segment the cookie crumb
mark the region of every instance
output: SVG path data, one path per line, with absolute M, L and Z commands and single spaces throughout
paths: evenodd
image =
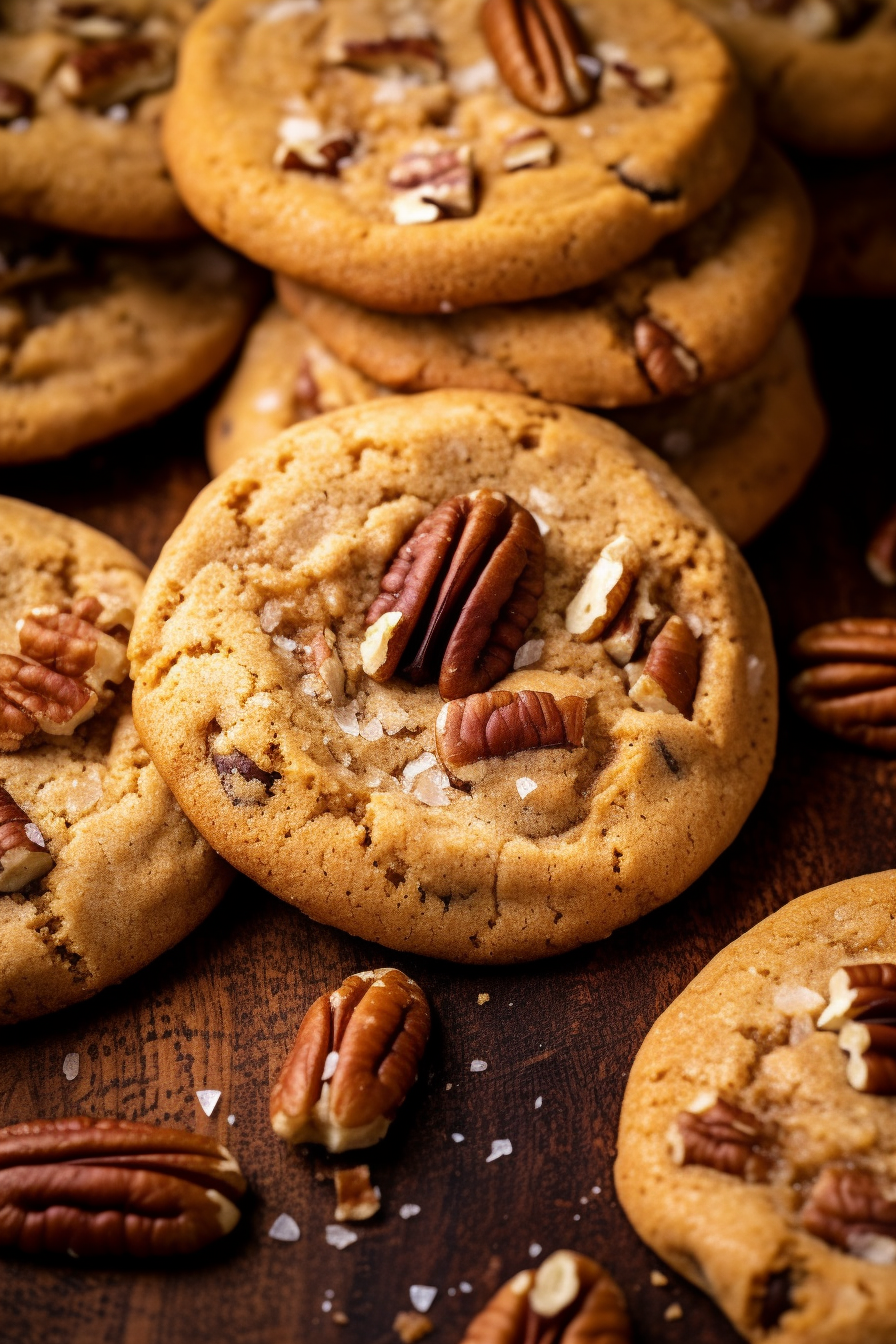
M 487 993 L 482 993 L 478 995 L 477 1002 L 478 1006 L 482 1006 L 490 1001 L 490 995 Z
M 68 1081 L 72 1081 L 79 1075 L 79 1053 L 73 1052 L 66 1055 L 63 1062 L 62 1070 L 65 1077 Z
M 395 1317 L 392 1328 L 404 1344 L 415 1344 L 433 1331 L 433 1324 L 427 1315 L 416 1311 L 401 1311 Z
M 664 1319 L 669 1322 L 680 1320 L 683 1316 L 683 1309 L 679 1303 L 671 1303 L 664 1313 Z
M 650 1282 L 653 1287 L 664 1287 L 668 1286 L 669 1280 L 667 1276 L 660 1271 L 656 1270 L 652 1270 L 650 1276 Z
M 492 1162 L 504 1156 L 512 1155 L 513 1150 L 511 1141 L 508 1139 L 497 1139 L 492 1141 L 491 1151 L 488 1157 L 485 1159 L 487 1163 Z
M 349 1324 L 349 1317 L 342 1310 L 333 1311 L 332 1320 L 334 1324 L 342 1326 Z

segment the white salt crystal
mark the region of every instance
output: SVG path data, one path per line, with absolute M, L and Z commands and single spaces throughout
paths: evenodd
M 325 1232 L 325 1239 L 328 1245 L 340 1250 L 348 1247 L 358 1240 L 358 1234 L 342 1225 L 338 1224 L 326 1225 Z
M 437 1295 L 437 1288 L 428 1286 L 415 1284 L 410 1287 L 409 1294 L 411 1302 L 415 1309 L 424 1314 L 429 1310 Z
M 595 1195 L 601 1195 L 601 1188 L 599 1185 L 595 1185 L 595 1186 L 591 1188 L 591 1193 Z
M 281 120 L 278 129 L 278 136 L 280 140 L 288 145 L 300 145 L 319 136 L 322 131 L 321 123 L 313 117 L 303 116 L 289 116 Z
M 492 1162 L 504 1156 L 511 1155 L 513 1151 L 512 1144 L 509 1139 L 497 1139 L 492 1141 L 492 1146 L 490 1155 L 486 1158 L 486 1162 Z
M 220 1090 L 208 1089 L 197 1090 L 196 1095 L 199 1101 L 201 1107 L 206 1116 L 211 1116 L 222 1094 Z
M 359 736 L 360 732 L 357 716 L 357 701 L 353 700 L 346 705 L 334 707 L 333 714 L 337 724 L 344 733 L 351 736 Z
M 272 633 L 277 627 L 282 617 L 282 605 L 277 599 L 267 599 L 264 604 L 259 615 L 259 622 L 262 630 L 266 633 Z
M 387 704 L 378 706 L 378 717 L 382 724 L 384 730 L 387 735 L 395 735 L 408 725 L 409 718 L 408 714 L 400 705 Z
M 402 1219 L 407 1220 L 420 1214 L 421 1210 L 421 1206 L 411 1203 L 406 1203 L 401 1206 L 399 1210 L 399 1215 Z
M 27 822 L 24 828 L 25 834 L 32 843 L 45 848 L 45 841 L 41 831 L 37 824 L 32 822 Z
M 542 1253 L 542 1246 L 536 1242 L 530 1244 L 528 1251 L 530 1258 L 536 1258 Z
M 447 806 L 450 802 L 450 782 L 447 775 L 439 769 L 421 774 L 415 782 L 413 793 L 415 797 L 428 806 Z
M 276 1241 L 289 1242 L 297 1242 L 300 1238 L 300 1229 L 295 1220 L 288 1214 L 282 1213 L 276 1219 L 268 1231 L 268 1236 Z
M 336 1071 L 338 1065 L 339 1057 L 338 1051 L 330 1051 L 326 1057 L 320 1081 L 325 1082 L 332 1078 Z
M 535 1100 L 534 1107 L 536 1110 L 541 1109 L 543 1102 L 543 1096 L 538 1096 Z
M 72 1081 L 79 1075 L 79 1054 L 73 1052 L 66 1055 L 63 1062 L 62 1070 L 65 1077 L 68 1081 Z
M 461 1293 L 468 1294 L 472 1292 L 472 1286 L 469 1282 L 465 1281 L 461 1281 L 458 1286 Z
M 228 1125 L 233 1126 L 235 1123 L 235 1118 L 236 1118 L 234 1114 L 229 1114 L 227 1117 L 227 1121 Z
M 538 487 L 532 486 L 529 491 L 529 499 L 532 504 L 547 514 L 561 519 L 564 515 L 564 508 L 560 501 L 550 493 Z
M 321 1305 L 321 1309 L 324 1313 L 328 1313 L 332 1311 L 333 1305 L 331 1300 L 324 1300 Z
M 541 639 L 533 639 L 526 642 L 518 649 L 514 659 L 514 671 L 529 666 L 538 662 L 542 655 L 545 641 Z
M 516 787 L 521 799 L 525 799 L 530 794 L 538 788 L 537 783 L 529 777 L 521 777 L 516 780 Z
M 296 641 L 284 636 L 276 634 L 272 636 L 272 643 L 285 652 L 291 653 L 295 652 L 297 645 Z
M 104 114 L 105 118 L 114 123 L 121 124 L 127 122 L 130 117 L 130 111 L 127 105 L 122 103 L 118 103 L 110 106 Z
M 431 752 L 424 752 L 417 758 L 409 762 L 403 769 L 402 776 L 406 788 L 410 790 L 411 784 L 416 776 L 438 765 L 437 757 Z
M 457 1144 L 464 1142 L 465 1136 L 459 1132 L 455 1132 L 451 1134 L 452 1140 Z
M 809 1013 L 819 1010 L 824 1006 L 825 1000 L 823 996 L 805 986 L 784 986 L 779 989 L 775 996 L 774 1003 L 775 1008 L 787 1015 L 793 1015 L 804 1012 Z
M 374 717 L 360 729 L 360 736 L 364 739 L 370 741 L 375 741 L 380 739 L 383 735 L 383 726 L 378 717 Z
M 475 1059 L 471 1062 L 470 1071 L 474 1073 L 480 1073 L 486 1071 L 488 1067 L 488 1065 L 486 1061 L 479 1059 Z

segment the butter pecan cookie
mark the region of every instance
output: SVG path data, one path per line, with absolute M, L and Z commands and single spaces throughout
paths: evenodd
M 486 0 L 427 0 L 424 4 L 323 0 L 320 4 L 214 0 L 184 39 L 178 83 L 166 118 L 165 141 L 170 165 L 188 207 L 208 229 L 260 263 L 374 308 L 422 313 L 553 294 L 593 281 L 621 267 L 711 207 L 735 180 L 749 152 L 752 120 L 732 60 L 701 21 L 667 0 L 585 0 L 572 15 L 564 0 Z
M 757 94 L 759 119 L 773 135 L 807 152 L 831 155 L 866 155 L 887 153 L 896 148 L 896 0 L 687 0 L 691 8 L 712 24 L 734 51 Z
M 127 635 L 146 575 L 138 559 L 111 539 L 78 522 L 14 499 L 0 499 L 0 1023 L 10 1023 L 78 1002 L 137 971 L 192 930 L 219 901 L 230 873 L 186 820 L 138 740 L 130 709 Z
M 180 201 L 161 153 L 161 117 L 174 76 L 180 38 L 201 0 L 94 0 L 90 3 L 72 3 L 68 0 L 0 0 L 0 214 L 105 236 L 152 240 L 181 237 L 197 230 Z
M 635 1060 L 622 1107 L 615 1178 L 620 1201 L 639 1235 L 680 1273 L 711 1295 L 746 1339 L 842 1344 L 892 1344 L 896 1303 L 896 871 L 843 881 L 794 900 L 720 952 L 655 1023 Z
M 199 830 L 237 867 L 314 918 L 391 946 L 464 961 L 497 962 L 545 956 L 603 936 L 684 890 L 734 837 L 765 783 L 775 746 L 776 671 L 765 606 L 740 555 L 670 469 L 616 426 L 571 408 L 506 394 L 445 391 L 371 401 L 300 424 L 236 463 L 197 498 L 153 571 L 132 637 L 137 725 L 160 771 Z
M 253 268 L 209 239 L 150 247 L 102 242 L 14 221 L 0 221 L 0 463 L 22 462 L 60 456 L 160 415 L 196 391 L 217 372 L 235 349 L 261 295 L 261 280 Z
M 744 370 L 762 355 L 801 290 L 811 248 L 811 208 L 794 171 L 772 147 L 760 145 L 736 187 L 710 211 L 683 231 L 664 239 L 649 256 L 595 286 L 541 301 L 482 308 L 445 316 L 411 317 L 372 312 L 324 291 L 280 277 L 279 296 L 340 358 L 372 379 L 402 392 L 456 386 L 531 393 L 571 404 L 607 408 L 645 403 L 665 396 L 687 394 Z
M 805 175 L 816 216 L 816 241 L 807 283 L 809 291 L 818 294 L 896 296 L 896 155 L 888 159 L 869 162 L 815 162 L 805 165 Z

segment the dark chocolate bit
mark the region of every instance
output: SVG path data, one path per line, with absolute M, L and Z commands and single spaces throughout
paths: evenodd
M 768 1276 L 763 1294 L 759 1317 L 759 1325 L 764 1330 L 770 1330 L 776 1327 L 784 1313 L 794 1306 L 791 1294 L 792 1286 L 792 1272 L 789 1266 Z

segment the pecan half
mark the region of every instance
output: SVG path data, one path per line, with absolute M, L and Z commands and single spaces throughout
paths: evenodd
M 802 1225 L 811 1233 L 825 1241 L 876 1263 L 896 1264 L 896 1200 L 886 1192 L 877 1178 L 869 1173 L 844 1167 L 830 1166 L 823 1169 L 812 1188 L 809 1199 L 801 1213 Z
M 105 695 L 106 683 L 120 684 L 127 677 L 130 667 L 125 643 L 99 627 L 96 622 L 102 618 L 103 608 L 97 598 L 89 597 L 75 602 L 72 607 L 50 606 L 34 609 L 16 624 L 22 654 L 65 676 L 78 679 L 99 697 Z
M 28 717 L 28 730 L 12 745 L 5 745 L 4 750 L 16 750 L 23 738 L 38 730 L 55 735 L 70 735 L 77 726 L 93 715 L 97 702 L 97 695 L 80 682 L 39 664 L 29 663 L 13 655 L 0 654 L 0 708 L 5 729 L 3 743 L 17 735 L 14 725 L 18 720 L 11 710 L 16 709 Z
M 460 1344 L 578 1344 L 587 1340 L 591 1344 L 630 1344 L 632 1336 L 630 1319 L 623 1294 L 606 1269 L 587 1257 L 565 1249 L 551 1254 L 536 1271 L 523 1271 L 503 1286 L 469 1325 Z
M 311 644 L 311 657 L 318 675 L 331 695 L 334 704 L 339 705 L 344 702 L 345 673 L 343 665 L 336 651 L 336 641 L 334 633 L 329 629 L 321 629 L 315 636 Z
M 339 1169 L 334 1173 L 334 1179 L 337 1202 L 334 1216 L 337 1222 L 366 1220 L 372 1217 L 379 1211 L 381 1204 L 379 1192 L 371 1185 L 369 1165 L 360 1165 L 355 1167 Z
M 446 67 L 438 40 L 434 37 L 388 37 L 377 41 L 346 41 L 342 43 L 340 63 L 377 75 L 396 73 L 415 75 L 427 82 L 435 82 L 444 78 Z
M 815 726 L 844 739 L 872 749 L 887 752 L 896 751 L 896 619 L 846 618 L 810 627 L 797 638 L 791 649 L 795 661 L 806 666 L 789 684 L 790 699 L 796 712 Z
M 581 587 L 567 608 L 565 618 L 566 629 L 577 640 L 587 642 L 597 638 L 617 616 L 641 570 L 642 559 L 639 549 L 629 537 L 620 534 L 603 548 L 597 560 L 587 574 Z
M 357 146 L 357 137 L 349 131 L 322 131 L 321 133 L 302 140 L 282 141 L 275 152 L 274 165 L 286 171 L 298 171 L 335 178 L 340 176 L 341 170 L 351 159 Z
M 660 607 L 651 600 L 649 579 L 642 574 L 617 615 L 602 636 L 602 647 L 619 667 L 625 667 L 634 660 L 642 644 L 642 638 L 657 634 L 662 622 Z
M 630 698 L 642 709 L 649 712 L 678 712 L 686 716 L 690 715 L 699 678 L 700 664 L 699 646 L 687 623 L 678 616 L 672 616 L 666 622 L 652 644 L 641 674 L 630 690 Z
M 372 1146 L 384 1136 L 414 1081 L 430 1032 L 430 1010 L 421 988 L 397 969 L 385 968 L 350 975 L 335 992 L 321 996 L 306 1013 L 292 1050 L 271 1093 L 271 1120 L 275 1133 L 293 1143 L 322 1142 L 333 1153 Z
M 59 88 L 65 97 L 76 104 L 103 109 L 115 104 L 128 102 L 139 96 L 168 87 L 173 82 L 175 67 L 175 53 L 162 43 L 126 38 L 87 46 L 67 57 L 57 70 L 56 80 Z
M 176 1255 L 198 1250 L 231 1231 L 241 1216 L 236 1202 L 247 1186 L 231 1153 L 211 1139 L 178 1130 L 113 1119 L 95 1121 L 80 1117 L 60 1120 L 38 1120 L 0 1130 L 0 1247 L 15 1247 L 27 1253 L 71 1251 L 78 1255 Z
M 594 100 L 595 78 L 588 68 L 587 47 L 572 15 L 562 0 L 485 0 L 480 13 L 480 21 L 485 39 L 505 84 L 519 102 L 539 113 L 550 115 L 565 115 L 582 110 Z
M 544 587 L 544 545 L 533 516 L 508 496 L 498 491 L 481 490 L 447 499 L 422 521 L 397 554 L 381 583 L 381 591 L 367 612 L 366 623 L 370 628 L 361 648 L 363 670 L 375 680 L 384 683 L 399 670 L 417 685 L 437 679 L 442 697 L 451 699 L 486 690 L 509 671 L 535 613 Z
M 398 194 L 392 204 L 394 222 L 403 225 L 435 222 L 439 219 L 472 216 L 476 208 L 475 177 L 472 150 L 467 144 L 454 147 L 424 145 L 416 148 L 401 157 L 389 172 L 389 184 Z
M 665 328 L 653 319 L 642 315 L 634 324 L 634 341 L 636 354 L 648 380 L 657 393 L 665 397 L 685 395 L 693 390 L 700 378 L 700 364 L 696 357 Z
M 760 1122 L 748 1112 L 717 1099 L 710 1107 L 696 1113 L 689 1111 L 680 1113 L 670 1134 L 670 1148 L 673 1161 L 678 1165 L 700 1165 L 753 1182 L 765 1181 L 769 1172 L 768 1139 Z
M 46 841 L 38 826 L 27 815 L 6 790 L 0 787 L 0 893 L 21 892 L 29 883 L 46 875 L 55 864 L 47 848 Z
M 441 709 L 436 726 L 436 743 L 439 757 L 448 768 L 468 765 L 480 760 L 504 757 L 528 750 L 551 748 L 577 748 L 583 746 L 586 699 L 580 696 L 567 696 L 558 700 L 550 693 L 531 690 L 516 692 L 494 690 L 449 702 Z
M 33 105 L 33 97 L 29 90 L 11 80 L 0 78 L 0 124 L 5 125 L 20 118 L 26 118 L 30 115 Z
M 896 1026 L 853 1021 L 846 1024 L 840 1030 L 838 1040 L 841 1049 L 849 1055 L 847 1067 L 847 1080 L 855 1090 L 876 1095 L 896 1096 Z
M 871 573 L 882 585 L 890 587 L 896 585 L 896 505 L 887 514 L 874 532 L 866 552 L 866 563 Z
M 842 967 L 833 973 L 829 982 L 829 1002 L 820 1015 L 817 1024 L 819 1028 L 839 1031 L 849 1020 L 881 1022 L 896 1026 L 896 964 L 884 962 L 873 962 Z
M 262 805 L 272 794 L 274 784 L 281 778 L 280 773 L 264 770 L 243 753 L 235 749 L 227 753 L 219 754 L 213 751 L 211 757 L 223 790 L 234 806 Z

